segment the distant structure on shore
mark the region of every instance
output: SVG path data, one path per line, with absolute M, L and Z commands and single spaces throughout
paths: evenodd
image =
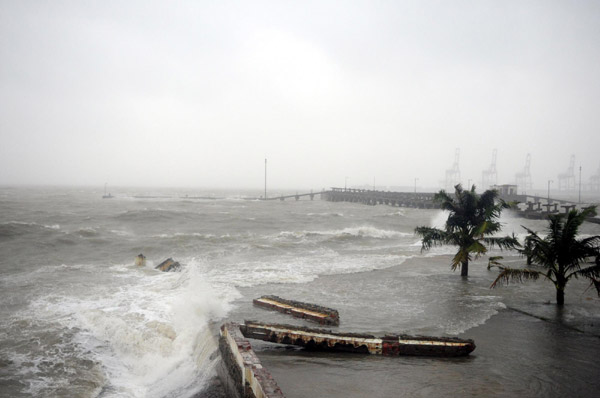
M 591 176 L 589 179 L 589 187 L 591 191 L 599 192 L 600 190 L 600 164 L 595 175 Z
M 522 172 L 516 173 L 515 178 L 518 189 L 523 195 L 528 194 L 526 193 L 532 189 L 532 180 L 530 171 L 531 161 L 531 155 L 529 152 L 526 157 L 525 167 L 524 167 Z
M 575 168 L 575 155 L 571 155 L 570 160 L 569 166 L 566 172 L 558 175 L 558 191 L 568 191 L 575 190 L 576 186 L 575 181 L 574 166 Z
M 497 154 L 497 149 L 494 149 L 492 155 L 492 161 L 490 167 L 482 172 L 482 180 L 481 189 L 484 190 L 488 189 L 488 188 L 497 184 L 497 172 L 496 168 Z
M 444 189 L 447 191 L 452 191 L 457 184 L 461 183 L 461 175 L 459 167 L 460 148 L 456 148 L 455 153 L 454 162 L 451 168 L 446 170 L 445 174 Z
M 101 197 L 104 199 L 109 199 L 114 197 L 109 192 L 107 195 L 107 183 L 105 183 L 104 191 L 104 195 Z

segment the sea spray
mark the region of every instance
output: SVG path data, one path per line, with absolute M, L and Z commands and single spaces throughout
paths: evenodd
M 98 364 L 105 376 L 106 384 L 103 389 L 108 396 L 144 397 L 189 396 L 200 390 L 211 375 L 214 364 L 211 355 L 217 347 L 208 330 L 208 320 L 224 317 L 227 311 L 226 299 L 211 287 L 197 265 L 193 263 L 186 266 L 182 272 L 166 273 L 122 265 L 119 279 L 126 281 L 115 287 L 103 285 L 89 290 L 86 295 L 70 294 L 68 289 L 57 295 L 46 296 L 32 303 L 33 316 L 41 315 L 54 323 L 58 322 L 71 331 L 70 343 L 80 347 L 79 351 Z M 58 361 L 67 360 L 57 351 Z M 40 393 L 48 392 L 48 386 L 39 389 Z

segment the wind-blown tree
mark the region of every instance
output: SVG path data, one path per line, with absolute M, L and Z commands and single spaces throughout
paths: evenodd
M 525 237 L 522 249 L 519 249 L 520 254 L 525 257 L 527 261 L 527 265 L 531 265 L 532 264 L 533 242 L 533 236 L 530 234 Z
M 546 269 L 542 271 L 531 269 L 515 269 L 503 266 L 501 272 L 491 286 L 493 289 L 498 283 L 521 282 L 529 279 L 533 280 L 544 277 L 552 282 L 556 289 L 556 301 L 559 306 L 564 305 L 565 287 L 571 278 L 585 277 L 590 279 L 600 296 L 600 261 L 600 235 L 577 239 L 577 235 L 579 228 L 586 218 L 596 214 L 596 209 L 594 205 L 581 211 L 571 210 L 566 217 L 561 214 L 549 216 L 548 234 L 542 238 L 536 232 L 524 227 L 529 233 L 528 238 L 531 246 L 529 254 L 533 263 Z
M 434 196 L 434 201 L 440 203 L 442 209 L 449 211 L 449 215 L 446 221 L 444 229 L 421 226 L 416 228 L 415 232 L 422 237 L 422 250 L 429 250 L 432 246 L 448 244 L 458 246 L 458 250 L 451 263 L 452 271 L 460 266 L 462 276 L 468 276 L 469 261 L 476 259 L 487 252 L 487 247 L 497 246 L 501 249 L 511 249 L 521 246 L 515 236 L 500 237 L 492 236 L 501 230 L 501 224 L 498 220 L 501 214 L 502 210 L 510 206 L 498 197 L 498 192 L 494 190 L 487 190 L 480 195 L 475 192 L 475 184 L 468 190 L 464 190 L 459 183 L 455 188 L 454 198 L 442 190 Z

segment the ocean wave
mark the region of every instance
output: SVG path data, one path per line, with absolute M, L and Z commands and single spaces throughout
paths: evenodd
M 7 237 L 12 237 L 24 235 L 33 233 L 38 232 L 44 232 L 59 231 L 61 228 L 59 224 L 46 225 L 34 222 L 12 221 L 0 223 L 0 236 Z
M 380 214 L 376 215 L 376 217 L 398 217 L 405 216 L 405 214 L 404 210 L 396 210 L 398 211 L 388 212 L 390 213 Z
M 193 240 L 198 240 L 217 243 L 217 242 L 221 242 L 236 241 L 243 237 L 242 235 L 232 235 L 227 233 L 219 235 L 209 233 L 191 232 L 187 233 L 179 232 L 175 232 L 177 233 L 153 235 L 149 237 L 153 239 L 176 240 L 186 239 Z
M 247 287 L 271 283 L 306 283 L 324 275 L 335 275 L 362 272 L 388 268 L 402 264 L 413 256 L 397 255 L 375 255 L 371 254 L 362 256 L 343 256 L 332 250 L 328 250 L 309 257 L 280 257 L 275 262 L 256 261 L 238 262 L 234 264 L 222 266 L 208 270 L 207 277 L 213 283 L 218 283 L 240 287 Z
M 172 219 L 191 217 L 197 217 L 202 214 L 191 212 L 185 210 L 154 208 L 143 208 L 145 209 L 129 210 L 120 213 L 113 217 L 120 221 L 162 221 L 174 220 Z
M 325 212 L 321 213 L 308 213 L 305 215 L 312 217 L 316 216 L 317 217 L 344 217 L 344 214 L 342 213 L 330 212 Z
M 404 232 L 379 229 L 371 226 L 360 226 L 358 227 L 350 227 L 336 230 L 314 231 L 283 231 L 279 233 L 278 238 L 294 238 L 317 237 L 323 237 L 336 239 L 359 238 L 391 239 L 402 237 L 413 236 L 413 234 Z
M 88 238 L 96 237 L 100 235 L 100 232 L 96 229 L 92 227 L 85 227 L 77 230 L 74 234 L 81 237 Z
M 206 281 L 206 276 L 192 260 L 180 273 L 161 273 L 128 266 L 121 266 L 120 277 L 110 284 L 104 283 L 78 292 L 69 290 L 38 298 L 30 306 L 32 319 L 48 319 L 75 333 L 67 339 L 73 344 L 81 345 L 85 351 L 80 357 L 100 363 L 108 384 L 102 388 L 119 396 L 136 397 L 153 397 L 191 395 L 201 389 L 215 363 L 211 355 L 217 347 L 208 330 L 208 320 L 224 317 L 229 309 L 227 301 L 236 296 L 230 287 L 228 295 L 216 290 Z M 64 360 L 60 351 L 54 350 L 51 355 L 54 361 Z M 49 332 L 58 333 L 52 326 Z

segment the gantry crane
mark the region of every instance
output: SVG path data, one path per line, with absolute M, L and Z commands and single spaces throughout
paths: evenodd
M 497 174 L 496 167 L 497 153 L 497 149 L 494 149 L 492 155 L 492 162 L 489 168 L 482 172 L 482 182 L 481 189 L 484 190 L 489 189 L 493 185 L 497 185 Z
M 450 192 L 453 191 L 455 185 L 459 184 L 461 181 L 460 171 L 459 168 L 459 164 L 460 148 L 455 148 L 455 157 L 454 162 L 451 168 L 446 170 L 445 177 L 445 190 Z
M 558 187 L 559 191 L 564 191 L 575 190 L 575 176 L 574 172 L 575 160 L 575 155 L 571 155 L 570 160 L 569 167 L 566 172 L 558 175 Z
M 525 166 L 522 172 L 516 173 L 515 177 L 518 188 L 521 192 L 521 194 L 526 194 L 528 190 L 532 190 L 532 182 L 530 170 L 531 160 L 531 156 L 528 152 L 526 159 Z

